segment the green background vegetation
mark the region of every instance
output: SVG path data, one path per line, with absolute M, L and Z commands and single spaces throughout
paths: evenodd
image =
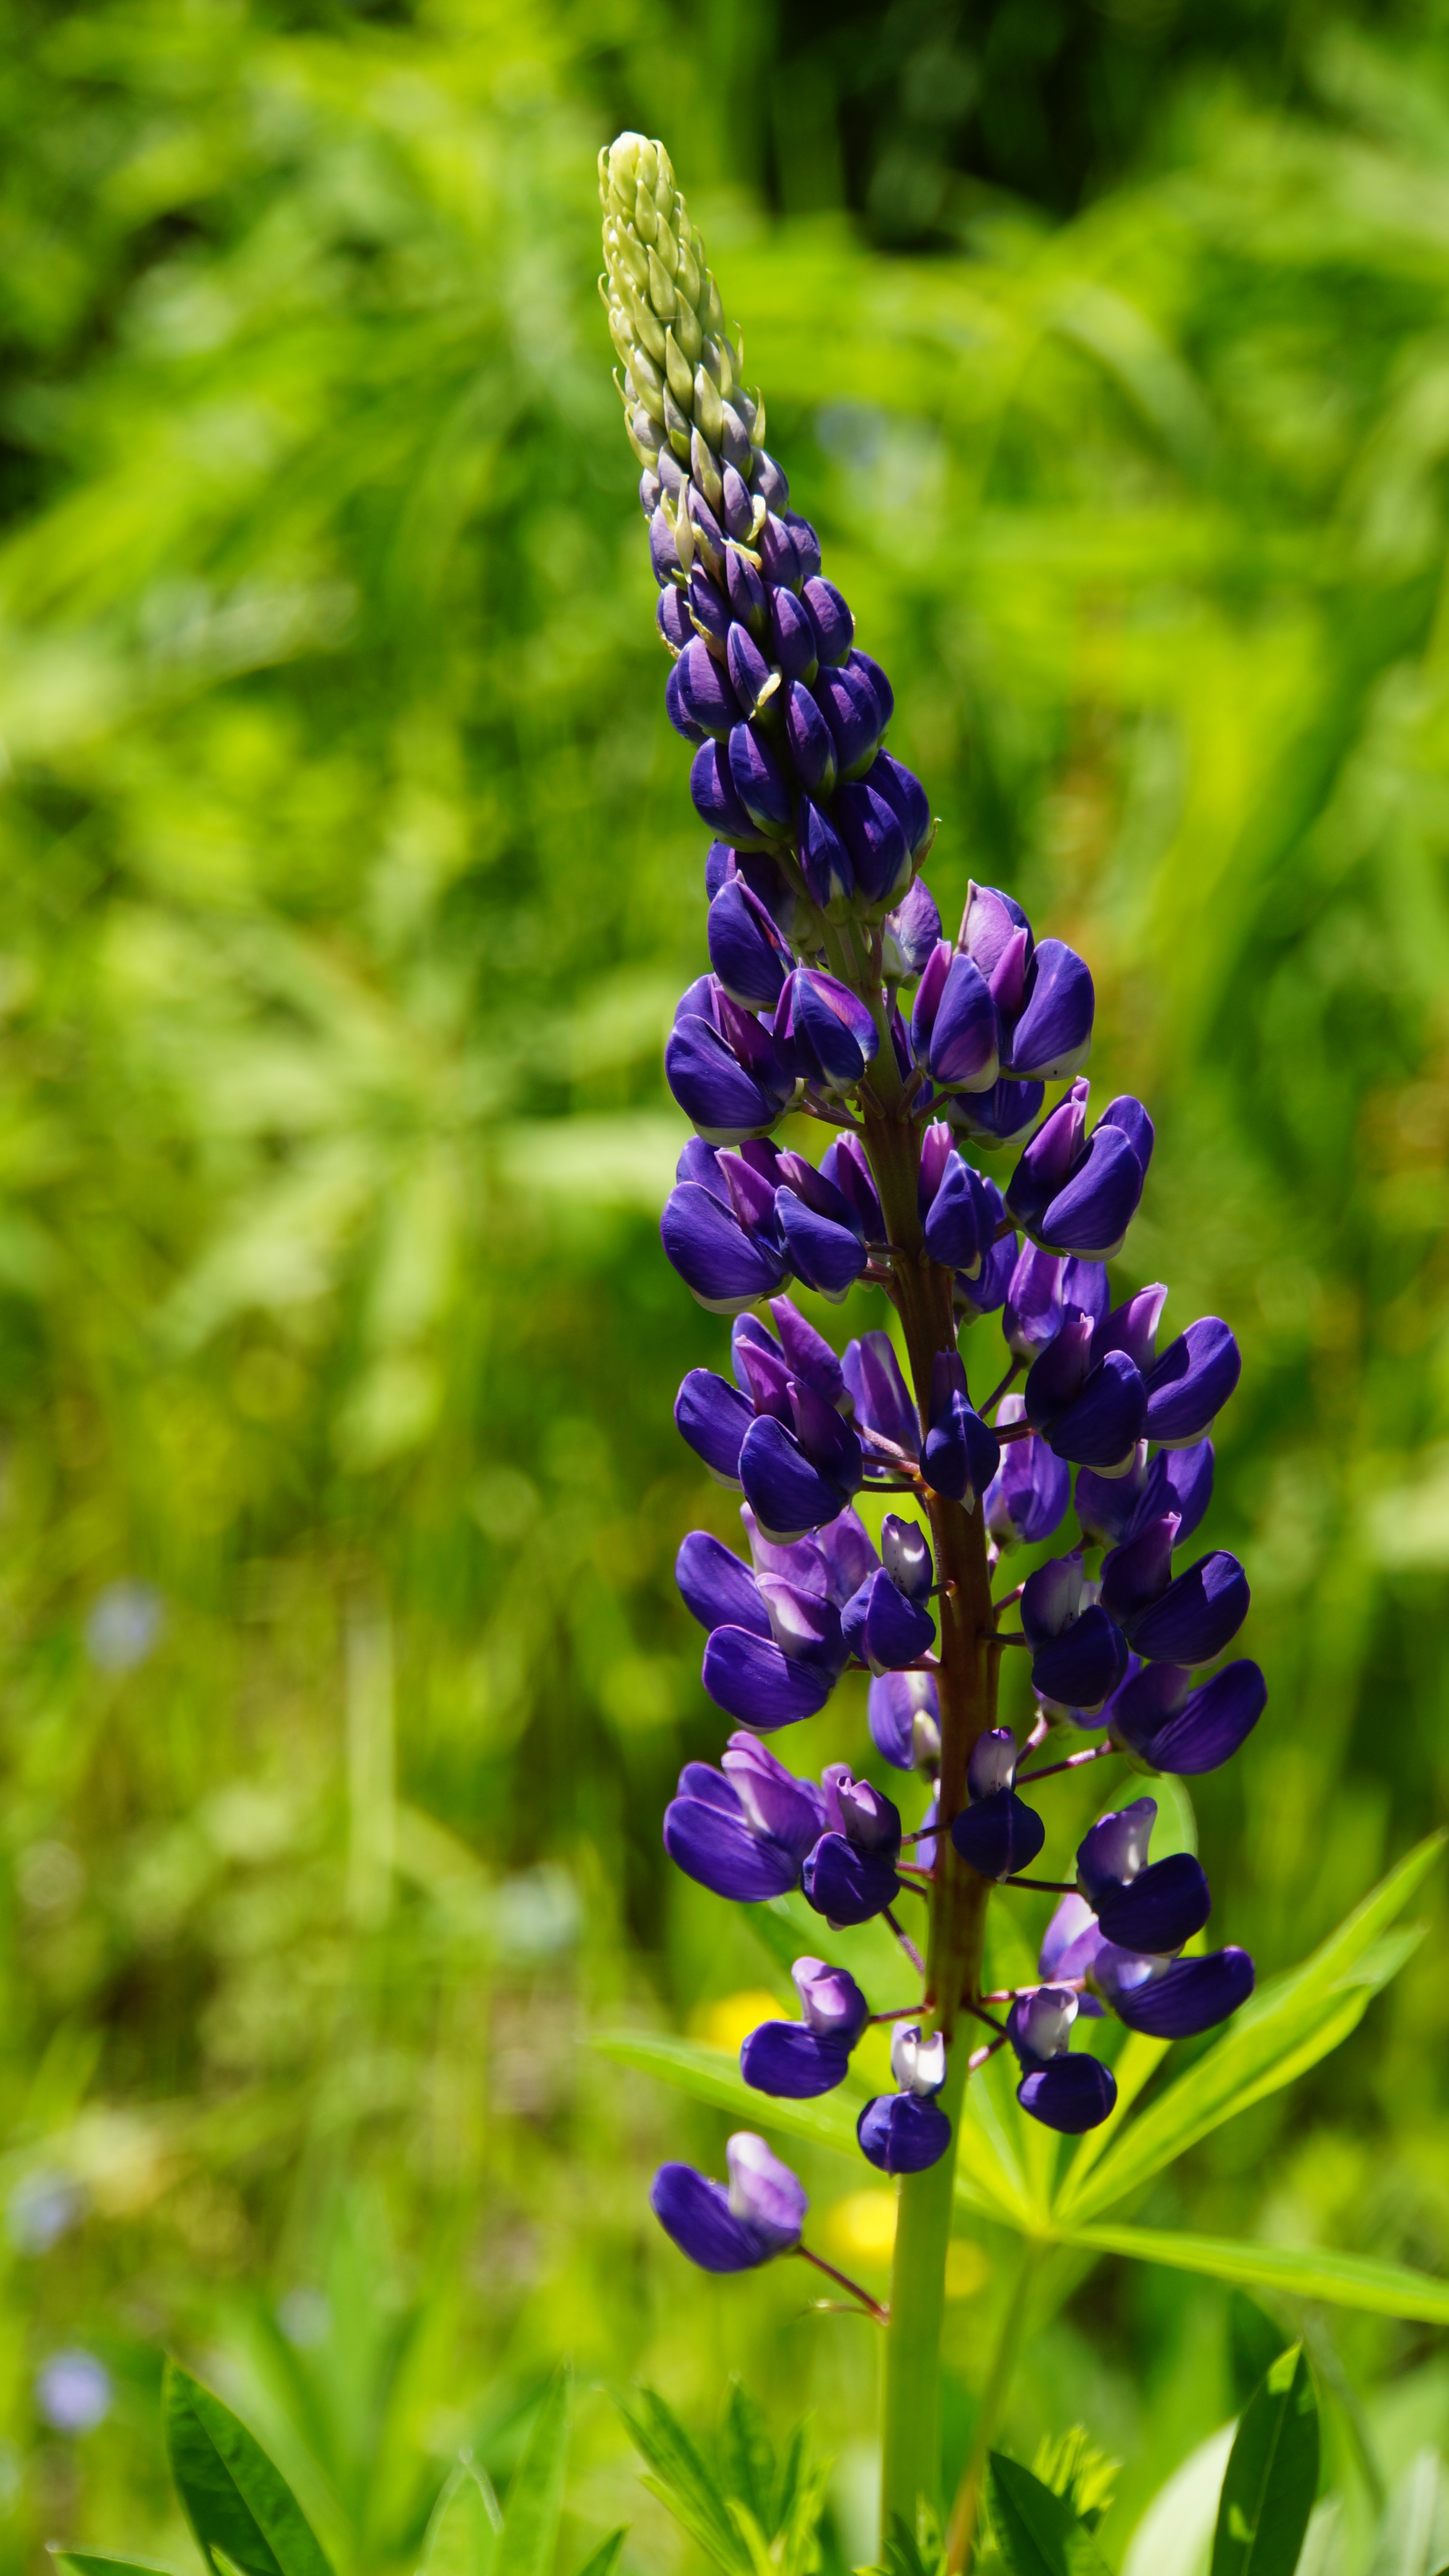
M 783 2416 L 809 2402 L 837 2459 L 829 2540 L 843 2560 L 867 2554 L 875 2355 L 867 2327 L 810 2317 L 790 2268 L 707 2285 L 658 2236 L 644 2204 L 663 2152 L 718 2159 L 722 2125 L 581 2044 L 592 2025 L 720 2032 L 773 1973 L 742 1917 L 665 1873 L 658 1821 L 680 1761 L 719 1747 L 674 1591 L 679 1537 L 701 1518 L 726 1535 L 731 1509 L 676 1442 L 669 1403 L 680 1372 L 719 1362 L 653 1226 L 682 1131 L 660 1073 L 662 1032 L 703 951 L 702 843 L 664 710 L 652 588 L 595 289 L 594 153 L 621 123 L 661 132 L 768 395 L 771 442 L 893 681 L 896 749 L 926 778 L 942 826 L 929 877 L 949 920 L 973 875 L 1008 886 L 1088 955 L 1099 983 L 1096 1077 L 1149 1100 L 1158 1161 L 1119 1276 L 1172 1282 L 1172 1325 L 1217 1310 L 1240 1332 L 1211 1537 L 1239 1547 L 1269 1714 L 1241 1761 L 1195 1796 L 1217 1930 L 1281 1967 L 1299 1956 L 1444 1807 L 1449 1750 L 1449 64 L 1431 15 L 1045 1 L 827 12 L 655 0 L 445 0 L 432 9 L 248 6 L 244 0 L 3 11 L 0 332 L 0 2556 L 34 2566 L 46 2537 L 183 2553 L 156 2422 L 168 2342 L 248 2410 L 350 2573 L 412 2568 L 432 2495 L 461 2443 L 502 2478 L 555 2358 L 571 2352 L 584 2393 L 564 2561 L 632 2517 L 626 2568 L 684 2563 L 599 2384 L 661 2385 L 691 2422 L 716 2411 L 729 2372 Z M 1025 2457 L 1075 2419 L 1127 2463 L 1100 2542 L 1113 2561 L 1160 2483 L 1302 2329 L 1325 2391 L 1328 2468 L 1356 2513 L 1449 2429 L 1449 2369 L 1424 2329 L 1330 2314 L 1268 2318 L 1210 2285 L 1113 2263 L 1035 2321 L 1008 2438 Z M 1434 1933 L 1356 2037 L 1301 2085 L 1232 2124 L 1153 2189 L 1148 2223 L 1449 2260 L 1444 2104 L 1449 1991 Z M 1009 2248 L 963 2245 L 948 2318 L 953 2458 L 1008 2295 Z M 101 2354 L 117 2391 L 101 2427 L 79 2440 L 47 2427 L 34 2393 L 45 2360 L 77 2344 Z M 868 2267 L 864 2169 L 805 2159 L 822 2240 Z M 119 1583 L 153 1587 L 160 1635 L 141 1661 L 118 1659 Z M 863 1694 L 799 1746 L 864 1758 Z

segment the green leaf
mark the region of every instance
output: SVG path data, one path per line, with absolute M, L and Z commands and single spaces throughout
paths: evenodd
M 752 2576 L 753 2561 L 731 2514 L 723 2488 L 666 2403 L 654 2391 L 641 2387 L 628 2398 L 616 2397 L 615 2402 L 634 2443 L 650 2467 L 643 2483 L 667 2508 L 691 2536 L 731 2576 Z
M 511 2483 L 493 2565 L 493 2576 L 550 2576 L 561 2509 L 570 2429 L 571 2373 L 566 2363 L 558 2370 L 550 2384 Z
M 1294 2576 L 1316 2491 L 1319 2461 L 1319 2411 L 1302 2345 L 1293 2345 L 1274 2361 L 1243 2412 L 1224 2478 L 1213 2548 L 1210 2576 Z
M 1013 2576 L 1106 2576 L 1106 2565 L 1091 2535 L 1065 2498 L 1056 2494 L 1020 2464 L 993 2451 L 989 2464 L 991 2525 Z
M 1124 2129 L 1091 2170 L 1070 2169 L 1052 2212 L 1056 2220 L 1087 2221 L 1139 2187 L 1220 2123 L 1295 2079 L 1350 2034 L 1375 1993 L 1408 1956 L 1407 1935 L 1386 1943 L 1381 1937 L 1439 1855 L 1446 1837 L 1438 1832 L 1413 1849 L 1357 1909 L 1298 1967 L 1260 1989 L 1212 2048 Z
M 628 2534 L 629 2526 L 622 2526 L 609 2535 L 589 2557 L 578 2572 L 578 2576 L 613 2576 Z
M 253 2435 L 218 2398 L 170 2360 L 163 2379 L 163 2424 L 169 2467 L 190 2526 L 208 2564 L 216 2569 L 219 2551 L 245 2576 L 331 2576 L 329 2564 L 294 2496 Z
M 490 2481 L 468 2452 L 463 2452 L 440 2491 L 425 2533 L 420 2564 L 420 2576 L 488 2576 L 503 2519 Z
M 1449 2281 L 1370 2258 L 1326 2249 L 1290 2249 L 1128 2226 L 1098 2226 L 1063 2231 L 1067 2242 L 1097 2251 L 1206 2275 L 1241 2286 L 1264 2288 L 1287 2296 L 1312 2299 L 1407 2321 L 1449 2324 Z

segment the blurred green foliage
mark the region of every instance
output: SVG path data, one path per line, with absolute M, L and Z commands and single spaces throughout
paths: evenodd
M 655 0 L 457 0 L 370 12 L 179 0 L 10 6 L 0 74 L 0 2557 L 31 2565 L 45 2536 L 178 2552 L 156 2417 L 168 2339 L 250 2412 L 343 2570 L 412 2566 L 439 2486 L 461 2445 L 505 2480 L 557 2355 L 582 2383 L 564 2562 L 632 2518 L 628 2565 L 671 2569 L 682 2548 L 593 2384 L 643 2373 L 706 2420 L 731 2370 L 792 2420 L 807 2393 L 835 2461 L 827 2551 L 867 2554 L 874 2355 L 861 2324 L 803 2317 L 788 2267 L 743 2285 L 689 2277 L 656 2234 L 644 2188 L 661 2149 L 718 2157 L 718 2124 L 581 2045 L 591 2022 L 692 2024 L 721 2035 L 737 1992 L 775 1985 L 741 1918 L 664 1872 L 657 1820 L 680 1759 L 718 1748 L 696 1639 L 672 1592 L 678 1538 L 701 1517 L 730 1534 L 668 1419 L 683 1368 L 722 1346 L 662 1262 L 654 1221 L 681 1123 L 662 1089 L 660 1035 L 703 950 L 702 843 L 664 711 L 649 577 L 594 287 L 594 152 L 627 118 L 666 135 L 768 394 L 772 443 L 898 693 L 896 734 L 944 818 L 930 877 L 945 914 L 970 876 L 1006 883 L 1089 955 L 1099 980 L 1097 1071 L 1152 1103 L 1160 1148 L 1123 1281 L 1162 1275 L 1176 1322 L 1219 1311 L 1241 1332 L 1213 1534 L 1241 1546 L 1270 1714 L 1243 1761 L 1201 1786 L 1198 1822 L 1224 1937 L 1298 1957 L 1441 1808 L 1449 1785 L 1449 77 L 1430 45 L 1294 20 L 1287 86 L 1267 78 L 1266 14 L 1218 31 L 1232 78 L 1155 38 L 1145 90 L 1116 17 L 1094 27 L 1103 80 L 1172 106 L 1051 169 L 994 163 L 962 124 L 949 191 L 907 221 L 867 177 L 896 146 L 883 78 L 867 134 L 825 83 L 812 109 L 815 21 Z M 1361 2550 L 1395 2480 L 1433 2530 L 1449 2375 L 1421 2331 L 1370 2319 L 1266 2318 L 1194 2283 L 1102 2265 L 1035 2323 L 1009 2440 L 1025 2456 L 1078 2417 L 1125 2465 L 1100 2544 L 1114 2565 L 1153 2491 L 1304 2331 L 1324 2388 L 1327 2473 Z M 1448 1987 L 1433 1938 L 1354 2042 L 1153 2187 L 1147 2222 L 1334 2244 L 1442 2268 Z M 949 2315 L 953 2456 L 964 2448 L 981 2355 L 1013 2290 L 1005 2246 L 962 2242 Z M 969 51 L 984 112 L 1009 123 L 1027 6 L 993 12 L 995 53 L 944 7 L 901 22 L 900 59 Z M 883 2196 L 826 2155 L 805 2163 L 824 2240 L 877 2280 L 889 2243 Z M 50 2421 L 40 2372 L 81 2345 L 111 2374 L 109 2414 L 80 2435 Z M 800 1734 L 799 1761 L 864 1755 L 863 1702 Z M 826 136 L 803 194 L 784 180 L 779 101 Z M 1062 224 L 1047 219 L 1105 159 L 1133 167 Z

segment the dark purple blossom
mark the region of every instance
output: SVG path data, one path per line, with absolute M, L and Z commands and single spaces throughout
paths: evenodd
M 681 2163 L 666 2163 L 656 2174 L 650 2195 L 651 2207 L 670 2238 L 689 2259 L 705 2270 L 723 2274 L 753 2268 L 797 2246 L 809 2202 L 802 2185 L 760 2137 L 738 2132 L 727 2141 L 728 2188 Z

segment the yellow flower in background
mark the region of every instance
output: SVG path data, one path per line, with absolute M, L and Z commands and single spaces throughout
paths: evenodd
M 763 2021 L 789 2016 L 778 1997 L 763 1989 L 744 1991 L 697 2006 L 690 2016 L 689 2034 L 707 2045 L 736 2055 L 745 2040 Z

